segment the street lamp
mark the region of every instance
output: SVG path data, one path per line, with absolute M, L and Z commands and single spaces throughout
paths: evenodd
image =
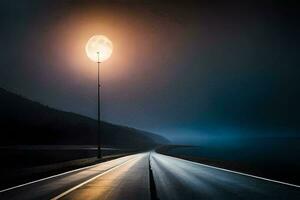
M 97 63 L 98 71 L 98 87 L 97 85 L 98 93 L 98 123 L 97 136 L 97 140 L 98 148 L 97 157 L 100 158 L 102 157 L 101 150 L 101 135 L 100 114 L 100 63 L 101 63 L 106 60 L 111 56 L 113 49 L 113 45 L 112 43 L 106 36 L 102 35 L 93 35 L 88 41 L 85 47 L 86 53 L 87 55 L 92 61 Z

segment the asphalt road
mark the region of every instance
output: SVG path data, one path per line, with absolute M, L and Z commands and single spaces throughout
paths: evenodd
M 175 199 L 190 200 L 195 199 L 200 200 L 218 199 L 222 200 L 249 199 L 253 200 L 300 199 L 300 188 L 244 175 L 238 173 L 212 167 L 152 152 L 153 153 L 143 153 L 127 156 L 106 162 L 61 174 L 5 190 L 0 192 L 0 199 L 8 199 L 12 200 L 17 199 L 23 200 L 30 199 L 61 199 L 88 200 L 92 199 L 115 200 L 146 200 L 151 199 L 150 188 L 154 189 L 151 194 L 162 200 Z M 149 154 L 150 156 L 151 170 L 153 175 L 153 179 L 149 179 Z
M 46 199 L 78 199 L 82 200 L 95 199 L 134 199 L 150 199 L 149 184 L 149 153 L 144 153 L 142 154 L 138 154 L 127 156 L 78 170 L 70 172 L 53 177 L 49 177 L 46 179 L 13 188 L 0 192 L 0 199 L 7 199 L 11 200 L 18 199 L 22 200 L 31 199 L 37 199 L 41 200 Z
M 208 200 L 213 199 L 224 200 L 228 199 L 233 200 L 237 199 L 256 200 L 275 200 L 279 199 L 286 200 L 290 199 L 295 200 L 300 199 L 300 188 L 257 178 L 212 167 L 193 162 L 156 153 L 151 153 L 151 166 L 156 188 L 157 198 L 165 200 L 174 200 L 178 199 L 182 200 L 189 199 L 187 200 L 200 199 Z

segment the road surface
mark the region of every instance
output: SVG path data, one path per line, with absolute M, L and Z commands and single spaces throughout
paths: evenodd
M 165 200 L 187 199 L 191 200 L 194 199 L 203 199 L 207 200 L 212 199 L 224 200 L 228 199 L 233 200 L 237 199 L 266 200 L 275 200 L 279 199 L 286 200 L 290 199 L 293 200 L 300 199 L 300 188 L 260 179 L 208 166 L 197 163 L 155 153 L 151 153 L 151 166 L 156 187 L 157 198 Z
M 270 199 L 274 200 L 279 199 L 300 199 L 300 188 L 244 175 L 188 161 L 152 152 L 150 153 L 143 153 L 127 156 L 106 162 L 57 175 L 8 189 L 0 192 L 0 199 L 19 199 L 23 200 L 30 199 L 36 199 L 40 200 L 47 199 L 61 199 L 88 200 L 92 199 L 111 200 L 150 200 L 152 196 L 157 197 L 161 200 L 177 199 L 190 200 L 197 199 L 201 200 L 218 199 L 224 200 L 228 199 L 233 200 L 237 199 L 266 200 Z M 149 158 L 150 156 L 151 171 L 149 171 Z M 153 179 L 148 175 L 153 174 Z
M 32 199 L 36 199 L 40 200 L 47 199 L 78 199 L 82 200 L 95 199 L 124 199 L 122 200 L 131 199 L 150 199 L 149 184 L 149 153 L 141 153 L 120 158 L 75 171 L 73 171 L 43 180 L 21 186 L 0 192 L 0 199 L 7 199 L 12 200 L 17 199 L 21 200 Z

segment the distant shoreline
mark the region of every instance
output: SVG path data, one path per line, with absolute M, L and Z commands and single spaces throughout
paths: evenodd
M 7 150 L 11 149 L 24 150 L 97 150 L 97 146 L 95 145 L 1 145 L 0 148 L 0 150 Z M 103 147 L 100 149 L 105 150 L 126 150 L 124 149 L 110 147 Z M 132 150 L 130 149 L 125 149 L 128 150 Z

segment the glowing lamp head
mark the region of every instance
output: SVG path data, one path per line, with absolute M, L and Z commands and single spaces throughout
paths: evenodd
M 113 45 L 112 43 L 106 36 L 102 35 L 93 35 L 88 41 L 85 48 L 87 55 L 92 61 L 97 62 L 102 62 L 106 60 L 111 56 L 113 49 Z

